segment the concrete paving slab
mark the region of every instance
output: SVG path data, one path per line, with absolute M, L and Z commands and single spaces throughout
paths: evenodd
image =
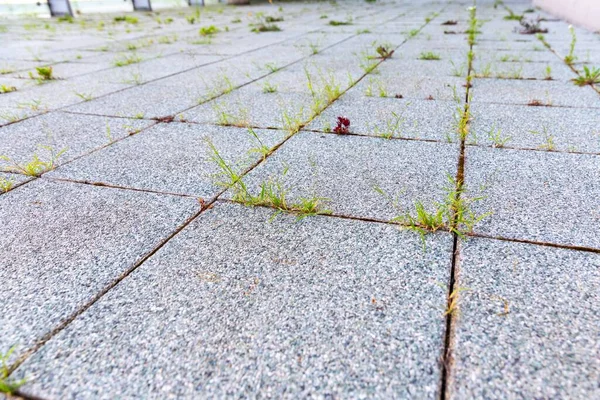
M 95 78 L 102 82 L 113 83 L 139 84 L 162 78 L 193 68 L 218 61 L 222 58 L 219 56 L 215 56 L 180 54 L 173 54 L 175 55 L 157 58 L 150 60 L 121 67 L 114 67 L 95 74 Z
M 252 87 L 245 87 L 186 111 L 182 115 L 185 120 L 201 123 L 247 125 L 263 128 L 274 128 L 285 129 L 291 125 L 309 122 L 314 114 L 313 107 L 316 103 L 310 94 L 287 92 L 264 93 L 257 91 L 258 87 Z M 267 79 L 261 85 L 272 84 Z M 326 103 L 321 102 L 318 107 L 324 107 Z
M 451 394 L 456 399 L 481 398 L 594 398 L 600 396 L 600 389 L 597 384 L 600 379 L 600 329 L 597 322 L 600 317 L 600 254 L 483 239 L 470 239 L 461 249 L 459 286 L 470 289 L 460 293 L 460 313 L 456 322 L 455 349 Z
M 261 146 L 246 129 L 242 128 L 176 123 L 160 124 L 104 149 L 57 169 L 47 176 L 148 190 L 202 197 L 207 200 L 213 197 L 223 189 L 216 185 L 214 175 L 220 171 L 212 160 L 212 154 L 207 140 L 211 141 L 225 160 L 240 172 L 259 160 L 262 155 L 248 152 Z M 270 148 L 284 139 L 286 132 L 269 130 L 255 130 L 263 144 Z
M 472 97 L 473 103 L 483 102 L 488 103 L 521 104 L 539 104 L 543 106 L 554 106 L 577 107 L 600 108 L 600 98 L 596 92 L 590 87 L 579 87 L 571 82 L 518 80 L 510 79 L 474 79 L 473 84 Z
M 44 335 L 52 330 L 149 252 L 197 210 L 200 206 L 194 199 L 129 191 L 38 179 L 0 196 L 1 209 L 0 246 L 4 267 L 0 271 L 2 281 L 9 282 L 0 295 L 4 307 L 0 327 L 0 346 L 4 349 L 17 345 L 17 354 L 21 354 Z
M 0 106 L 12 107 L 16 106 L 22 108 L 30 108 L 35 111 L 42 110 L 53 110 L 80 103 L 114 92 L 124 89 L 128 85 L 120 84 L 104 84 L 96 82 L 91 78 L 85 76 L 81 76 L 67 80 L 57 79 L 38 85 L 31 86 L 26 90 L 10 93 L 10 96 L 0 97 Z
M 484 145 L 539 149 L 544 149 L 551 145 L 557 150 L 575 152 L 585 152 L 600 153 L 600 115 L 587 109 L 552 107 L 532 107 L 521 105 L 510 105 L 477 103 L 470 108 L 473 117 L 470 130 L 473 137 L 469 141 Z
M 96 114 L 110 116 L 137 118 L 153 118 L 169 116 L 176 116 L 184 110 L 200 103 L 207 91 L 191 86 L 186 89 L 171 89 L 153 82 L 148 84 L 129 88 L 100 98 L 70 106 L 66 110 L 75 112 Z
M 0 128 L 0 155 L 5 156 L 20 164 L 27 164 L 36 153 L 42 161 L 51 161 L 51 152 L 58 153 L 64 150 L 63 154 L 55 160 L 54 164 L 59 165 L 106 145 L 116 140 L 134 133 L 154 123 L 154 121 L 102 117 L 90 115 L 83 115 L 60 112 L 51 112 Z M 0 162 L 0 170 L 7 166 L 5 162 Z
M 261 183 L 271 180 L 279 180 L 288 191 L 286 196 L 290 201 L 305 197 L 315 196 L 330 199 L 326 206 L 335 213 L 349 216 L 373 218 L 387 220 L 413 210 L 415 201 L 421 201 L 431 211 L 434 202 L 442 201 L 445 194 L 444 189 L 447 183 L 447 174 L 455 176 L 459 148 L 454 144 L 411 141 L 301 132 L 287 142 L 265 162 L 250 172 L 244 180 L 251 192 L 257 193 Z M 393 204 L 376 191 L 375 187 L 382 189 L 393 199 Z
M 451 236 L 444 234 L 428 236 L 426 253 L 417 234 L 397 231 L 393 226 L 315 216 L 294 224 L 294 216 L 281 216 L 269 223 L 270 210 L 220 204 L 206 212 L 160 251 L 20 367 L 17 374 L 37 376 L 22 391 L 32 395 L 108 398 L 107 385 L 122 398 L 209 397 L 387 397 L 435 397 L 439 391 L 439 363 L 444 325 L 445 290 L 435 283 L 448 281 L 452 246 Z
M 43 113 L 46 110 L 38 110 L 36 111 L 29 109 L 16 106 L 14 107 L 4 107 L 0 113 L 0 126 L 5 125 L 11 124 L 24 119 L 28 117 Z
M 454 122 L 454 116 L 457 112 L 457 103 L 447 101 L 411 100 L 373 97 L 356 98 L 348 96 L 343 96 L 329 107 L 305 128 L 327 132 L 331 132 L 337 122 L 337 117 L 342 116 L 349 118 L 351 123 L 349 132 L 374 136 L 388 136 L 404 138 L 436 140 L 441 141 L 457 141 L 456 128 Z
M 594 197 L 600 188 L 600 184 L 597 178 L 600 174 L 599 156 L 576 154 L 468 147 L 466 154 L 465 179 L 468 187 L 474 190 L 484 187 L 485 198 L 473 207 L 479 213 L 492 212 L 494 213 L 479 224 L 475 231 L 490 235 L 567 245 L 583 246 L 600 248 L 600 237 L 597 233 L 597 226 L 600 221 L 600 208 Z
M 489 61 L 484 59 L 474 61 L 474 74 L 479 77 L 484 78 L 517 79 L 527 79 L 549 80 L 569 83 L 576 75 L 566 64 L 558 62 L 547 63 L 533 62 L 507 62 Z
M 464 77 L 446 76 L 425 76 L 417 77 L 407 76 L 399 70 L 391 74 L 377 74 L 368 76 L 361 80 L 358 84 L 348 91 L 348 96 L 365 97 L 369 97 L 373 96 L 423 100 L 443 100 L 448 101 L 456 99 L 464 99 L 466 79 Z

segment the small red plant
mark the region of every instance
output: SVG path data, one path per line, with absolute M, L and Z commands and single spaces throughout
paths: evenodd
M 345 117 L 339 116 L 337 119 L 337 124 L 333 131 L 337 134 L 348 134 L 349 132 L 350 121 L 349 119 Z

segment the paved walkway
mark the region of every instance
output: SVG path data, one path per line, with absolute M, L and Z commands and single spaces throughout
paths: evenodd
M 600 86 L 573 84 L 584 66 L 600 67 L 600 37 L 539 12 L 528 12 L 528 1 L 480 1 L 469 11 L 470 2 L 375 1 L 264 4 L 260 5 L 141 14 L 78 17 L 74 21 L 6 20 L 0 24 L 1 95 L 0 160 L 2 191 L 0 198 L 0 352 L 8 353 L 9 383 L 26 378 L 18 394 L 42 399 L 163 398 L 600 398 Z M 523 28 L 512 15 L 524 15 L 524 22 L 544 15 L 542 36 L 518 33 Z

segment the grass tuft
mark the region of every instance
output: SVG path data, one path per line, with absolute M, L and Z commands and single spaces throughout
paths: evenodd
M 590 68 L 587 66 L 583 66 L 584 70 L 583 74 L 572 80 L 577 86 L 582 86 L 600 84 L 600 68 L 596 68 L 594 67 Z
M 2 393 L 10 395 L 15 393 L 22 385 L 26 383 L 26 379 L 19 380 L 9 379 L 10 372 L 9 363 L 9 359 L 16 347 L 14 346 L 9 349 L 7 353 L 3 354 L 0 353 L 0 393 Z

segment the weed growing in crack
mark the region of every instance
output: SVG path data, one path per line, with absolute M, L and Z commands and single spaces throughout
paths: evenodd
M 550 92 L 546 92 L 546 99 L 545 101 L 535 98 L 530 99 L 527 104 L 529 106 L 540 106 L 549 107 L 553 105 L 553 102 L 549 93 Z
M 369 97 L 373 97 L 374 96 L 373 91 L 375 85 L 377 90 L 377 95 L 380 97 L 387 97 L 388 93 L 387 94 L 387 89 L 384 84 L 381 80 L 375 78 L 369 77 L 369 81 L 367 86 L 365 90 L 365 95 Z
M 378 63 L 378 61 L 376 61 L 376 57 L 371 56 L 367 50 L 363 50 L 357 55 L 359 59 L 359 65 L 365 74 L 369 74 L 370 73 L 377 67 Z
M 479 72 L 475 74 L 475 77 L 480 78 L 488 78 L 492 76 L 492 67 L 491 63 L 488 63 L 483 66 L 483 67 Z
M 234 114 L 228 111 L 224 103 L 215 102 L 212 106 L 213 110 L 216 114 L 218 124 L 224 126 L 246 127 L 250 125 L 248 115 L 248 110 L 244 108 L 240 109 L 238 114 Z
M 274 32 L 281 31 L 281 28 L 273 22 L 283 21 L 283 17 L 276 18 L 278 17 L 265 16 L 261 13 L 257 13 L 255 21 L 249 25 L 252 27 L 251 31 L 256 33 L 267 32 Z
M 581 74 L 576 78 L 571 80 L 578 86 L 582 86 L 600 84 L 600 68 L 591 67 L 591 68 L 587 66 L 583 66 L 584 72 L 582 76 Z
M 376 48 L 376 52 L 377 52 L 379 56 L 378 58 L 383 60 L 391 58 L 395 51 L 396 50 L 391 49 L 391 45 L 381 45 Z
M 15 183 L 13 179 L 9 178 L 5 178 L 0 176 L 0 194 L 3 193 L 7 192 L 13 188 L 14 184 Z M 0 392 L 2 392 L 1 387 L 1 383 L 0 386 Z
M 266 70 L 267 70 L 271 73 L 275 73 L 276 72 L 280 69 L 276 64 L 272 63 L 268 63 L 264 66 Z
M 9 363 L 9 359 L 13 352 L 14 352 L 17 347 L 13 346 L 4 354 L 0 353 L 0 393 L 3 393 L 9 395 L 9 398 L 23 385 L 27 382 L 28 379 L 16 380 L 9 378 L 10 372 Z
M 0 85 L 0 94 L 3 94 L 12 92 L 17 91 L 17 88 L 13 86 Z
M 265 18 L 265 22 L 269 23 L 278 22 L 282 22 L 284 21 L 284 17 L 282 16 L 275 17 L 273 16 L 266 16 Z
M 521 20 L 523 17 L 523 15 L 515 14 L 511 9 L 507 8 L 507 11 L 510 13 L 502 18 L 505 20 L 510 20 L 521 21 Z
M 307 197 L 300 197 L 297 201 L 291 202 L 287 196 L 289 191 L 283 184 L 279 178 L 271 178 L 259 184 L 259 190 L 257 195 L 252 194 L 243 180 L 243 173 L 237 171 L 240 169 L 231 166 L 226 162 L 212 142 L 208 138 L 207 141 L 211 155 L 211 160 L 216 166 L 218 171 L 214 176 L 215 184 L 226 189 L 231 189 L 233 192 L 232 200 L 247 206 L 262 206 L 274 208 L 275 212 L 272 218 L 276 217 L 279 213 L 290 213 L 296 215 L 298 220 L 311 216 L 327 214 L 331 214 L 330 210 L 324 208 L 324 204 L 330 200 L 315 195 Z M 284 166 L 281 176 L 283 177 L 287 176 L 288 168 Z
M 464 107 L 461 105 L 457 107 L 457 111 L 454 115 L 454 124 L 455 130 L 460 140 L 466 140 L 469 133 L 469 125 L 471 118 L 470 107 L 468 103 Z
M 57 160 L 67 151 L 67 147 L 57 152 L 51 146 L 39 145 L 37 146 L 48 153 L 47 161 L 40 159 L 36 152 L 30 161 L 25 163 L 19 163 L 7 156 L 0 156 L 0 160 L 5 163 L 4 169 L 5 171 L 23 174 L 30 176 L 38 177 L 42 174 L 55 168 Z
M 132 73 L 131 72 L 130 77 L 131 78 L 125 79 L 121 82 L 128 84 L 139 85 L 143 82 L 143 79 L 140 73 Z
M 254 147 L 250 148 L 249 154 L 259 154 L 262 160 L 265 160 L 267 156 L 271 153 L 271 149 L 265 145 L 258 135 L 252 128 L 248 127 L 248 132 L 251 136 L 252 140 L 254 143 Z
M 24 114 L 19 114 L 12 112 L 1 112 L 0 115 L 0 119 L 2 119 L 12 123 L 12 122 L 16 122 L 23 119 L 28 115 Z
M 546 126 L 543 126 L 541 132 L 539 131 L 530 130 L 529 132 L 534 135 L 538 135 L 542 137 L 543 141 L 543 142 L 538 148 L 542 150 L 551 151 L 555 151 L 556 147 L 554 139 L 554 135 L 550 134 Z
M 139 20 L 137 17 L 127 15 L 125 16 L 117 16 L 113 19 L 115 23 L 118 22 L 125 22 L 131 24 L 138 24 Z
M 262 89 L 263 93 L 273 93 L 277 92 L 277 86 L 272 84 L 269 82 L 265 81 L 262 85 Z
M 476 8 L 477 7 L 473 6 L 468 8 L 469 14 L 469 27 L 466 32 L 468 35 L 468 42 L 471 47 L 475 44 L 476 35 L 479 33 L 478 28 L 479 22 L 476 17 Z M 471 57 L 472 59 L 472 54 Z
M 142 61 L 142 58 L 137 55 L 136 53 L 129 55 L 126 54 L 120 57 L 118 57 L 113 61 L 113 65 L 117 67 L 122 67 L 138 63 Z
M 422 201 L 415 201 L 413 212 L 406 212 L 392 219 L 392 222 L 400 223 L 406 229 L 419 233 L 425 247 L 425 235 L 440 230 L 445 230 L 458 235 L 459 237 L 464 238 L 466 234 L 471 232 L 476 224 L 492 213 L 486 213 L 478 216 L 472 209 L 473 204 L 484 199 L 484 197 L 467 197 L 461 182 L 457 182 L 453 177 L 448 176 L 448 181 L 444 189 L 446 193 L 444 200 L 433 204 L 434 210 L 430 212 Z M 383 195 L 389 200 L 390 197 L 380 188 L 376 188 L 377 192 Z
M 422 52 L 419 57 L 420 60 L 439 60 L 441 59 L 440 55 L 437 54 L 432 52 Z
M 331 20 L 329 21 L 329 25 L 334 26 L 343 26 L 352 25 L 352 23 L 351 19 L 345 21 Z
M 449 294 L 448 299 L 447 306 L 445 311 L 443 315 L 445 316 L 452 315 L 456 315 L 459 310 L 458 302 L 459 298 L 459 294 L 464 291 L 469 291 L 469 288 L 461 287 L 457 287 Z
M 210 25 L 210 26 L 201 27 L 199 30 L 199 35 L 205 37 L 212 37 L 221 31 L 214 25 Z
M 290 135 L 298 132 L 304 124 L 303 118 L 304 110 L 302 107 L 297 114 L 290 114 L 285 108 L 282 113 L 281 120 L 284 130 L 288 131 Z
M 407 33 L 407 38 L 413 38 L 417 36 L 420 32 L 420 29 L 416 28 L 411 30 Z
M 488 133 L 488 139 L 493 143 L 492 147 L 497 148 L 501 148 L 505 146 L 507 142 L 513 139 L 509 136 L 503 136 L 500 128 L 496 129 L 494 125 Z
M 511 67 L 508 71 L 504 72 L 500 72 L 496 74 L 496 78 L 501 79 L 523 79 L 522 68 L 523 70 L 522 66 L 518 66 L 520 67 Z
M 552 70 L 550 65 L 547 65 L 545 69 L 544 76 L 544 80 L 553 80 L 552 75 Z
M 321 91 L 322 95 L 329 105 L 340 97 L 342 92 L 340 84 L 336 83 L 334 74 L 330 73 L 327 77 L 322 76 L 321 78 L 323 85 Z
M 35 67 L 36 73 L 38 75 L 35 75 L 31 72 L 29 72 L 29 77 L 37 81 L 37 83 L 43 83 L 48 81 L 58 79 L 54 76 L 53 71 L 53 67 L 49 66 L 44 66 L 40 67 Z
M 569 52 L 567 56 L 565 56 L 564 61 L 569 65 L 573 64 L 574 62 L 577 58 L 574 54 L 576 43 L 577 42 L 576 33 L 574 27 L 570 24 L 569 29 L 571 35 L 571 39 L 570 43 Z
M 93 95 L 91 93 L 75 92 L 74 93 L 75 95 L 80 98 L 85 102 L 90 101 L 93 99 Z
M 461 77 L 464 76 L 466 68 L 466 65 L 462 64 L 458 66 L 457 67 L 453 61 L 450 61 L 452 68 L 452 75 L 457 77 Z
M 320 49 L 320 44 L 317 42 L 312 42 L 312 41 L 308 43 L 308 46 L 312 55 L 315 55 L 319 53 Z
M 197 102 L 200 103 L 217 97 L 221 95 L 230 93 L 235 89 L 235 85 L 233 83 L 227 75 L 223 73 L 218 76 L 214 81 L 209 84 L 204 83 L 207 87 L 207 92 L 205 96 L 201 97 Z
M 388 139 L 395 137 L 400 137 L 402 133 L 402 127 L 406 119 L 401 115 L 395 112 L 392 112 L 392 119 L 386 119 L 385 124 L 386 125 L 384 129 L 380 129 L 377 125 L 374 129 L 377 136 Z

